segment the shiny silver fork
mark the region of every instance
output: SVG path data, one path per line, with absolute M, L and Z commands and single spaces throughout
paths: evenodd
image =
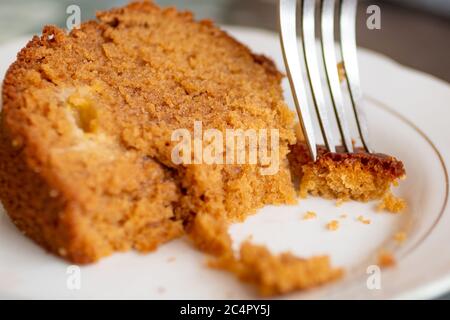
M 345 152 L 353 152 L 353 144 L 349 126 L 348 114 L 346 114 L 336 55 L 336 48 L 334 32 L 335 9 L 337 5 L 339 23 L 341 56 L 349 95 L 353 110 L 359 135 L 365 151 L 369 152 L 367 125 L 361 111 L 363 102 L 363 98 L 360 84 L 358 63 L 357 59 L 355 26 L 356 20 L 357 0 L 279 0 L 280 35 L 286 68 L 290 82 L 293 96 L 300 122 L 312 159 L 316 160 L 317 156 L 316 137 L 310 112 L 307 93 L 307 84 L 308 84 L 323 139 L 327 150 L 331 152 L 336 152 L 336 147 L 342 143 L 335 139 L 330 124 L 329 109 L 333 109 Z M 321 46 L 322 56 L 332 108 L 326 105 L 316 48 L 315 29 L 315 14 L 317 1 L 319 2 L 321 21 Z M 302 46 L 304 59 L 299 58 L 296 15 L 297 5 L 301 8 L 301 21 L 300 25 Z M 308 80 L 306 84 L 303 79 L 302 70 L 306 70 Z

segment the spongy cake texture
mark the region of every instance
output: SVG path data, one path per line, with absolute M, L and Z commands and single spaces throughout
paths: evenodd
M 90 263 L 113 252 L 134 249 L 146 251 L 156 248 L 159 244 L 183 234 L 185 225 L 197 214 L 202 213 L 237 220 L 266 204 L 293 203 L 295 197 L 287 162 L 288 144 L 296 143 L 292 127 L 293 116 L 283 101 L 280 83 L 282 76 L 268 58 L 256 55 L 208 21 L 195 22 L 190 13 L 180 13 L 173 9 L 162 9 L 147 1 L 100 13 L 97 20 L 85 23 L 68 34 L 54 26 L 45 27 L 41 37 L 34 37 L 19 54 L 17 60 L 10 68 L 4 81 L 0 144 L 0 197 L 12 220 L 21 231 L 49 250 L 75 263 Z M 171 159 L 173 144 L 170 133 L 179 128 L 193 129 L 194 120 L 202 121 L 203 128 L 278 129 L 280 134 L 280 167 L 277 174 L 262 176 L 258 170 L 261 164 L 175 165 Z
M 350 199 L 365 202 L 385 197 L 390 194 L 391 187 L 397 185 L 399 180 L 406 178 L 406 172 L 403 163 L 394 157 L 383 154 L 367 153 L 361 148 L 355 148 L 355 153 L 333 152 L 328 152 L 324 146 L 318 146 L 318 159 L 314 162 L 311 160 L 307 145 L 300 137 L 295 145 L 290 146 L 292 152 L 288 155 L 293 175 L 299 179 L 300 183 L 300 196 L 305 197 L 309 194 L 330 199 L 336 199 L 345 201 Z M 395 201 L 390 201 L 386 198 L 386 203 L 391 202 L 393 206 Z

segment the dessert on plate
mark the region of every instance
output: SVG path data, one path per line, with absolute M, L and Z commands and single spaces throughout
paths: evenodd
M 391 184 L 405 174 L 401 162 L 390 157 L 359 154 L 349 155 L 324 153 L 315 164 L 310 162 L 295 135 L 293 115 L 284 102 L 281 86 L 282 75 L 269 58 L 254 53 L 207 20 L 196 22 L 190 12 L 180 12 L 172 8 L 162 9 L 147 0 L 99 13 L 96 20 L 86 22 L 69 33 L 53 26 L 45 27 L 41 36 L 35 36 L 19 54 L 7 73 L 3 84 L 0 132 L 0 199 L 13 223 L 27 236 L 49 251 L 69 261 L 81 264 L 92 263 L 115 252 L 133 249 L 144 252 L 153 250 L 163 243 L 187 233 L 198 248 L 216 257 L 212 265 L 235 273 L 239 278 L 257 285 L 263 294 L 278 294 L 311 287 L 338 278 L 342 273 L 341 269 L 332 267 L 327 256 L 300 259 L 288 253 L 273 255 L 264 247 L 243 243 L 239 254 L 233 254 L 227 230 L 228 223 L 242 219 L 267 204 L 294 204 L 298 200 L 291 173 L 300 178 L 301 192 L 327 197 L 362 200 L 384 197 Z M 198 122 L 204 130 L 212 129 L 225 136 L 229 129 L 259 132 L 275 129 L 277 133 L 277 170 L 270 174 L 263 174 L 267 162 L 226 162 L 204 163 L 195 154 L 198 137 L 195 132 Z M 192 134 L 194 163 L 175 162 L 172 153 L 177 145 L 172 133 L 180 129 Z M 227 145 L 218 156 L 223 158 L 225 152 L 236 152 Z
M 383 154 L 371 154 L 367 153 L 361 148 L 356 148 L 354 153 L 334 152 L 329 152 L 323 147 L 318 147 L 318 157 L 315 162 L 311 161 L 307 145 L 304 141 L 299 140 L 296 144 L 291 146 L 291 152 L 288 156 L 291 164 L 291 169 L 294 176 L 298 177 L 300 196 L 305 197 L 309 194 L 316 196 L 320 196 L 329 199 L 345 200 L 367 201 L 379 199 L 387 199 L 390 194 L 391 187 L 397 185 L 399 180 L 404 179 L 406 175 L 403 163 L 394 157 Z
M 34 37 L 18 55 L 17 61 L 11 66 L 4 81 L 1 132 L 1 151 L 0 184 L 2 201 L 12 220 L 21 231 L 49 250 L 73 262 L 88 263 L 115 252 L 133 248 L 142 251 L 154 250 L 158 245 L 183 234 L 183 226 L 201 212 L 238 220 L 266 204 L 293 203 L 295 199 L 286 157 L 289 144 L 296 141 L 292 130 L 293 117 L 283 100 L 280 82 L 282 76 L 268 58 L 255 54 L 208 21 L 195 22 L 190 13 L 160 8 L 149 2 L 136 2 L 125 7 L 99 13 L 97 20 L 87 22 L 69 33 L 52 26 L 45 27 L 41 37 Z M 201 121 L 203 129 L 212 128 L 224 131 L 229 128 L 248 129 L 275 128 L 279 130 L 279 156 L 281 160 L 278 174 L 261 176 L 259 168 L 262 164 L 203 164 L 175 165 L 170 157 L 174 144 L 170 134 L 181 127 L 193 131 L 194 121 Z

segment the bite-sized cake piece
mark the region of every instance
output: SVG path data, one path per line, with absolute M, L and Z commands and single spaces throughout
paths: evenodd
M 246 240 L 240 247 L 238 258 L 232 259 L 226 256 L 218 258 L 210 264 L 213 267 L 227 270 L 233 273 L 242 281 L 250 283 L 256 286 L 260 294 L 264 296 L 270 296 L 290 293 L 299 290 L 303 290 L 334 281 L 342 277 L 343 273 L 343 269 L 331 267 L 329 256 L 317 256 L 305 259 L 297 257 L 290 253 L 286 252 L 279 254 L 273 254 L 264 246 L 253 244 Z
M 405 178 L 405 170 L 402 162 L 394 157 L 381 154 L 369 154 L 360 149 L 356 148 L 355 153 L 347 153 L 341 152 L 333 153 L 329 152 L 323 147 L 318 147 L 318 157 L 315 162 L 311 161 L 307 146 L 303 141 L 299 140 L 299 142 L 291 147 L 291 152 L 288 157 L 291 164 L 291 168 L 293 175 L 299 178 L 299 188 L 301 197 L 305 197 L 309 194 L 316 196 L 333 199 L 366 201 L 383 198 L 389 191 L 391 186 L 397 184 L 398 180 Z
M 299 258 L 288 252 L 273 255 L 265 246 L 257 245 L 245 241 L 241 246 L 237 257 L 233 252 L 231 239 L 228 233 L 228 225 L 224 220 L 215 219 L 208 215 L 197 215 L 189 231 L 190 238 L 198 248 L 214 256 L 209 262 L 209 266 L 231 272 L 242 281 L 250 283 L 257 287 L 261 295 L 270 296 L 288 293 L 297 290 L 306 289 L 336 280 L 343 275 L 343 269 L 332 267 L 328 256 L 318 256 L 306 259 Z
M 292 203 L 296 199 L 287 162 L 288 144 L 294 142 L 293 115 L 284 102 L 280 83 L 282 76 L 272 61 L 251 51 L 208 21 L 195 22 L 190 13 L 161 8 L 146 1 L 99 13 L 97 20 L 87 22 L 69 33 L 54 26 L 46 26 L 41 37 L 35 36 L 18 55 L 17 60 L 9 69 L 3 85 L 3 106 L 0 127 L 0 197 L 11 219 L 21 231 L 49 250 L 75 263 L 89 263 L 118 250 L 136 249 L 146 251 L 183 233 L 183 227 L 200 212 L 230 219 L 242 218 L 266 204 Z M 261 173 L 268 163 L 176 163 L 171 155 L 177 143 L 172 136 L 175 130 L 186 130 L 194 137 L 194 121 L 201 121 L 203 130 L 216 129 L 222 134 L 228 129 L 248 130 L 275 129 L 279 131 L 278 168 L 270 176 Z

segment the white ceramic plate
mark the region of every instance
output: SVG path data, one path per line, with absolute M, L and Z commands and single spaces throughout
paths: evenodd
M 377 151 L 394 155 L 403 160 L 409 177 L 394 192 L 408 201 L 409 209 L 402 215 L 375 212 L 375 204 L 347 203 L 337 208 L 334 202 L 315 198 L 300 201 L 297 206 L 266 207 L 242 224 L 234 225 L 231 232 L 236 245 L 252 233 L 254 242 L 267 244 L 275 253 L 289 250 L 301 256 L 330 253 L 334 265 L 346 267 L 346 275 L 341 281 L 318 288 L 285 296 L 292 299 L 329 298 L 429 298 L 437 296 L 450 289 L 450 231 L 450 210 L 447 206 L 448 190 L 448 177 L 446 167 L 450 159 L 449 121 L 450 117 L 450 92 L 449 85 L 430 76 L 403 67 L 382 56 L 365 50 L 360 50 L 360 59 L 362 82 L 366 95 L 367 111 L 373 147 Z M 253 288 L 240 282 L 227 273 L 206 268 L 204 264 L 205 256 L 192 248 L 185 239 L 179 239 L 161 247 L 157 252 L 145 255 L 132 252 L 114 255 L 96 264 L 81 268 L 81 286 L 78 291 L 67 285 L 72 270 L 66 262 L 47 253 L 21 234 L 11 223 L 4 212 L 0 212 L 0 298 L 54 298 L 197 299 L 258 298 Z M 228 28 L 232 34 L 256 51 L 271 56 L 282 70 L 282 59 L 277 36 L 269 32 L 240 28 Z M 381 289 L 370 290 L 367 285 L 367 268 L 374 263 L 377 253 L 382 247 L 393 251 L 397 259 L 396 267 L 383 270 L 380 276 Z M 0 47 L 0 76 L 15 58 L 16 52 L 27 42 L 24 38 Z M 344 213 L 349 216 L 341 221 L 341 227 L 335 232 L 327 231 L 324 224 Z M 407 230 L 408 239 L 401 247 L 393 240 L 393 235 L 399 230 Z M 308 209 L 317 212 L 319 218 L 303 222 L 302 217 Z M 361 224 L 356 219 L 360 214 L 372 221 L 370 225 Z M 292 107 L 289 87 L 285 81 L 287 100 Z

